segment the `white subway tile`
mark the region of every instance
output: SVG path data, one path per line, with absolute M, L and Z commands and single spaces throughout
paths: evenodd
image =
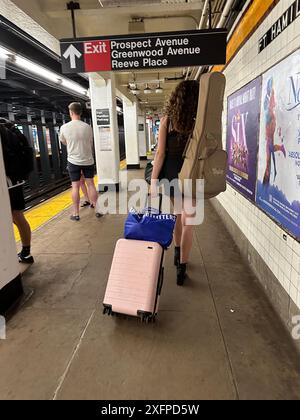
M 227 210 L 254 247 L 261 256 L 288 293 L 291 293 L 293 299 L 300 306 L 300 243 L 296 241 L 281 228 L 268 216 L 238 193 L 229 185 L 227 191 L 219 198 L 220 202 Z M 300 25 L 299 20 L 288 28 L 270 45 L 260 54 L 258 54 L 258 41 L 291 4 L 295 0 L 280 0 L 262 24 L 238 53 L 226 69 L 225 74 L 227 78 L 226 97 L 234 92 L 270 68 L 276 63 L 282 60 L 294 50 L 300 47 Z M 226 99 L 223 117 L 223 141 L 226 145 L 227 118 L 226 114 L 227 104 Z M 287 242 L 282 238 L 287 235 Z

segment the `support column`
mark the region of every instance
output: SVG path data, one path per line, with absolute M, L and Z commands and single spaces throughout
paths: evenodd
M 14 237 L 11 212 L 6 178 L 4 168 L 2 149 L 0 146 L 0 192 L 1 196 L 0 217 L 0 230 L 1 234 L 0 249 L 0 315 L 4 315 L 23 294 L 23 290 L 19 265 L 17 258 L 17 254 L 16 245 Z
M 124 121 L 125 139 L 126 153 L 127 169 L 140 169 L 139 147 L 138 124 L 138 110 L 137 103 L 132 103 L 125 99 L 123 103 Z
M 39 178 L 37 160 L 36 155 L 36 151 L 34 143 L 32 127 L 32 117 L 30 113 L 30 109 L 28 107 L 27 112 L 27 124 L 23 126 L 23 131 L 25 136 L 28 140 L 33 150 L 34 158 L 34 169 L 32 173 L 30 174 L 29 179 L 29 184 L 34 188 L 40 187 L 39 186 Z
M 38 123 L 37 127 L 38 137 L 40 152 L 40 158 L 42 173 L 43 180 L 47 183 L 51 180 L 51 172 L 48 147 L 46 139 L 46 125 L 45 127 L 46 122 L 45 118 L 44 111 L 41 111 L 41 123 Z
M 120 161 L 119 140 L 118 125 L 116 105 L 115 77 L 111 72 L 109 80 L 105 80 L 96 74 L 90 74 L 90 85 L 91 103 L 93 122 L 94 133 L 95 151 L 98 179 L 98 185 L 99 193 L 111 188 L 119 190 L 119 179 Z
M 50 140 L 51 144 L 52 156 L 52 161 L 55 178 L 58 181 L 61 177 L 60 160 L 58 142 L 57 135 L 55 130 L 56 124 L 57 126 L 56 116 L 55 112 L 52 113 L 53 119 L 53 124 L 50 124 L 49 129 Z
M 69 176 L 67 168 L 68 164 L 67 159 L 67 148 L 65 144 L 60 143 L 61 153 L 61 164 L 62 174 L 66 176 Z M 64 114 L 61 114 L 61 126 L 58 128 L 60 129 L 62 125 L 63 125 L 66 123 L 66 119 Z
M 15 121 L 15 115 L 13 110 L 12 105 L 9 104 L 7 107 L 8 111 L 8 118 L 10 122 L 14 123 Z
M 147 160 L 147 154 L 148 150 L 147 149 L 146 130 L 146 119 L 144 115 L 139 115 L 138 120 L 138 126 L 139 146 L 139 152 L 140 160 Z

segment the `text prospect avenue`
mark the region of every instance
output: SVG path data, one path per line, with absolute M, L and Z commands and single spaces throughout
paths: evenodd
M 145 69 L 181 67 L 220 64 L 226 64 L 226 45 L 227 31 L 222 29 L 217 30 L 178 32 L 167 33 L 103 37 L 89 39 L 61 40 L 62 65 L 64 73 L 76 73 L 110 71 L 123 71 Z

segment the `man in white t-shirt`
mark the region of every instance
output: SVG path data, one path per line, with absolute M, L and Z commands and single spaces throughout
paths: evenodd
M 87 184 L 90 203 L 95 209 L 98 196 L 94 183 L 94 177 L 95 173 L 94 168 L 93 145 L 93 131 L 91 127 L 81 120 L 82 111 L 82 107 L 80 103 L 70 103 L 69 108 L 70 116 L 72 121 L 62 126 L 60 132 L 60 142 L 67 146 L 68 158 L 68 168 L 72 184 L 72 196 L 74 208 L 71 220 L 76 221 L 80 221 L 79 211 L 80 201 L 80 184 L 81 176 L 84 175 Z

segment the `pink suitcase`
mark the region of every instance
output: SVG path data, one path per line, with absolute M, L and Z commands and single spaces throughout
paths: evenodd
M 103 304 L 104 308 L 104 314 L 113 315 L 120 314 L 138 317 L 144 322 L 154 321 L 157 315 L 159 300 L 163 282 L 163 264 L 164 250 L 159 244 L 151 242 L 121 239 L 117 243 Z

